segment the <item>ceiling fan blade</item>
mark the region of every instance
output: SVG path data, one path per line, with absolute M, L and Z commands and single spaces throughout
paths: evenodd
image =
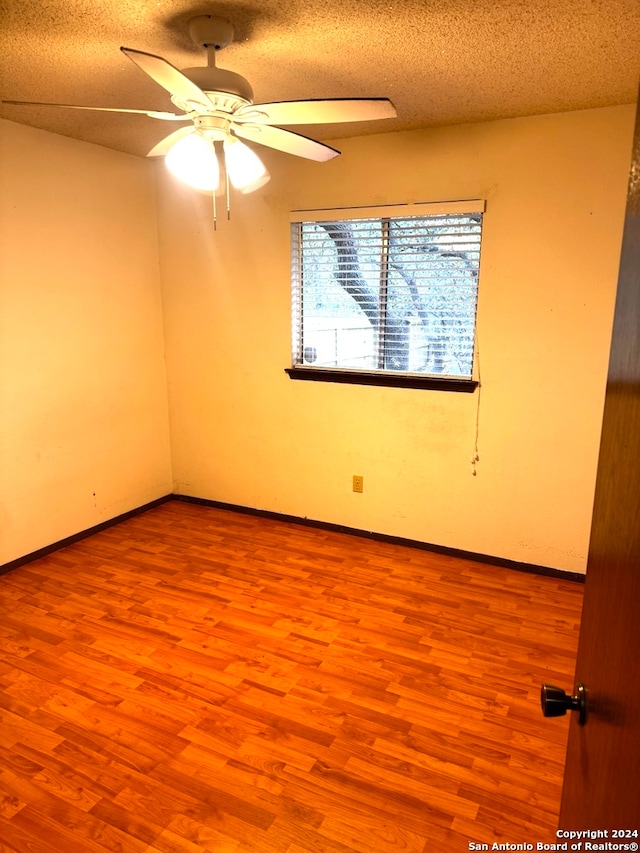
M 158 143 L 148 152 L 147 157 L 158 157 L 166 155 L 171 148 L 181 139 L 195 132 L 195 128 L 192 125 L 187 127 L 182 127 L 174 131 Z
M 249 121 L 277 125 L 298 125 L 322 123 L 332 123 L 376 120 L 397 117 L 397 112 L 392 102 L 385 98 L 375 98 L 373 99 L 339 99 L 295 101 L 248 105 L 242 107 L 234 113 L 234 120 Z
M 248 140 L 280 151 L 320 162 L 329 160 L 339 155 L 341 152 L 324 144 L 290 131 L 266 125 L 255 125 L 233 124 L 233 130 L 236 135 Z
M 170 63 L 159 56 L 121 46 L 121 51 L 127 56 L 156 82 L 179 100 L 188 109 L 199 108 L 212 109 L 212 104 L 203 91 Z
M 140 114 L 157 119 L 168 120 L 186 121 L 189 120 L 189 116 L 160 111 L 154 111 L 134 109 L 100 107 L 42 102 L 32 102 L 12 100 L 3 100 L 2 103 L 14 105 L 26 106 L 53 107 L 70 109 L 135 114 Z

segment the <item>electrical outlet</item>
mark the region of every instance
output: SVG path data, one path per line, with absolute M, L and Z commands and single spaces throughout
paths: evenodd
M 362 493 L 363 491 L 363 476 L 359 475 L 353 475 L 353 492 Z

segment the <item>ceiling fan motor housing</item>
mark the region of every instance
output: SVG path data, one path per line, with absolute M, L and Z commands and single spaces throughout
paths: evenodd
M 207 94 L 214 93 L 222 93 L 237 96 L 247 103 L 253 103 L 253 91 L 251 86 L 245 78 L 235 72 L 210 66 L 206 67 L 201 66 L 181 70 L 183 74 Z

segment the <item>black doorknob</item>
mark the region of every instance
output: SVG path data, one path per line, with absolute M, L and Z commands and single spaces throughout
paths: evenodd
M 547 684 L 543 684 L 541 688 L 541 702 L 542 712 L 545 717 L 553 717 L 565 715 L 568 710 L 579 711 L 579 724 L 584 725 L 586 721 L 587 705 L 586 689 L 583 684 L 579 683 L 576 688 L 576 695 L 568 696 L 562 688 Z

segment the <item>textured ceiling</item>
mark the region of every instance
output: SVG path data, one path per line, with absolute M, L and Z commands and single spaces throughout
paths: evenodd
M 236 40 L 218 55 L 218 66 L 244 75 L 254 87 L 256 103 L 309 98 L 390 97 L 398 110 L 397 120 L 296 129 L 321 140 L 361 134 L 580 109 L 635 102 L 640 74 L 640 3 L 636 0 L 394 0 L 238 0 L 203 5 L 184 0 L 0 0 L 0 98 L 166 111 L 173 108 L 166 93 L 118 50 L 121 45 L 161 55 L 179 68 L 206 64 L 206 54 L 192 44 L 186 22 L 195 14 L 215 14 L 232 21 Z M 141 156 L 176 126 L 142 116 L 2 105 L 2 117 Z

